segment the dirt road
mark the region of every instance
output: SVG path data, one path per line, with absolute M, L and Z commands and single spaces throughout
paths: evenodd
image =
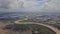
M 20 24 L 18 23 L 23 24 L 36 24 L 48 27 L 49 28 L 56 32 L 58 34 L 60 34 L 60 30 L 52 26 L 40 23 L 36 23 L 32 22 L 21 23 L 17 21 L 14 23 L 16 23 Z
M 42 25 L 47 27 L 51 29 L 57 33 L 58 34 L 60 34 L 60 30 L 52 26 L 47 25 L 39 23 L 33 23 L 35 24 Z

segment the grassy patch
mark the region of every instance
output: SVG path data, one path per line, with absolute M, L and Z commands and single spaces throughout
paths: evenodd
M 55 32 L 48 28 L 44 26 L 35 24 L 16 24 L 12 25 L 8 25 L 4 28 L 6 29 L 10 29 L 14 31 L 19 31 L 19 30 L 23 32 L 24 31 L 31 30 L 32 34 L 37 34 L 35 33 L 40 34 L 57 34 Z

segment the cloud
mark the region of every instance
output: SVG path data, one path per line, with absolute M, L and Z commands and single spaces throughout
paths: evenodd
M 0 4 L 0 10 L 1 8 L 6 9 L 22 9 L 23 8 L 23 4 L 25 4 L 21 1 L 15 0 L 0 0 L 1 1 Z
M 49 10 L 60 10 L 60 0 L 51 0 L 51 1 L 46 3 L 45 7 L 42 9 Z
M 0 10 L 26 10 L 31 11 L 35 11 L 48 10 L 60 10 L 60 0 L 0 0 Z

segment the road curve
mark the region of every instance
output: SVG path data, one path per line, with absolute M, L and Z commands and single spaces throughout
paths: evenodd
M 47 27 L 56 32 L 56 34 L 60 34 L 60 30 L 52 26 L 40 23 L 28 22 L 30 23 L 27 22 L 25 23 L 24 24 L 25 24 L 36 24 L 41 25 Z M 20 24 L 22 24 L 24 23 L 20 23 L 19 21 L 15 21 L 15 23 Z
M 58 34 L 60 34 L 60 30 L 52 26 L 43 24 L 39 23 L 33 23 L 35 24 L 42 25 L 47 27 L 51 29 L 57 33 Z

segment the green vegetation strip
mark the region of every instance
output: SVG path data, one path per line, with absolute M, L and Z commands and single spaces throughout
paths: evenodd
M 25 32 L 28 28 L 28 30 L 31 29 L 32 29 L 32 33 L 35 34 L 34 31 L 38 31 L 39 33 L 37 34 L 56 34 L 56 33 L 47 27 L 41 25 L 33 24 L 17 24 L 11 25 L 12 24 L 8 25 L 4 28 L 8 29 L 12 29 L 14 31 L 18 31 L 19 30 L 24 31 L 25 29 Z

